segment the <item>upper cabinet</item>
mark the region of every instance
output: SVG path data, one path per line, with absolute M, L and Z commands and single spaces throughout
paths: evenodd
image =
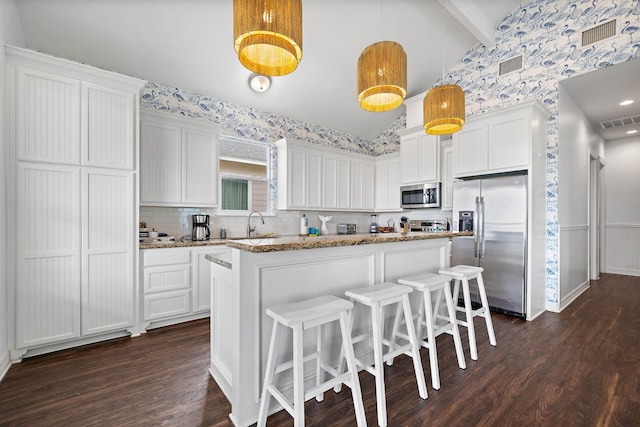
M 375 211 L 388 211 L 401 210 L 400 185 L 400 176 L 401 172 L 400 161 L 400 153 L 394 153 L 377 157 L 375 161 Z
M 177 117 L 166 113 L 160 113 L 155 111 L 142 110 L 141 117 L 140 168 L 140 204 L 154 206 L 175 206 L 204 207 L 217 205 L 217 194 L 218 158 L 217 153 L 219 126 L 204 122 Z
M 528 169 L 531 163 L 532 149 L 532 130 L 542 120 L 547 120 L 548 112 L 539 102 L 534 101 L 469 118 L 460 132 L 453 134 L 453 177 L 462 177 L 507 172 Z
M 422 126 L 412 128 L 399 132 L 401 136 L 400 157 L 401 173 L 401 185 L 429 182 L 437 182 L 440 180 L 439 163 L 439 141 L 437 136 L 427 135 Z
M 277 203 L 280 210 L 294 209 L 305 210 L 339 210 L 370 211 L 374 209 L 374 159 L 368 156 L 325 147 L 282 139 L 276 142 L 278 171 L 277 184 Z

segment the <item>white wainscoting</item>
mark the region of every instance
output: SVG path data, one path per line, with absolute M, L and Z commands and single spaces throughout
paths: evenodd
M 0 355 L 0 381 L 2 380 L 8 371 L 11 365 L 10 353 L 7 350 L 4 354 Z
M 606 232 L 605 261 L 606 259 L 605 272 L 612 273 L 640 276 L 640 224 L 606 224 Z
M 560 227 L 560 282 L 559 286 L 560 296 L 560 312 L 571 303 L 589 287 L 589 278 L 588 274 L 589 262 L 589 225 L 572 226 Z

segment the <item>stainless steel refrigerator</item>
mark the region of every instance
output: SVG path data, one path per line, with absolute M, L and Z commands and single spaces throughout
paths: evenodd
M 490 307 L 495 311 L 521 317 L 526 316 L 526 285 L 527 223 L 527 175 L 505 175 L 495 177 L 455 182 L 453 188 L 453 219 L 454 231 L 469 229 L 474 230 L 474 237 L 453 237 L 451 266 L 462 264 L 480 266 L 484 268 L 483 277 Z M 472 301 L 481 302 L 473 280 L 471 286 Z

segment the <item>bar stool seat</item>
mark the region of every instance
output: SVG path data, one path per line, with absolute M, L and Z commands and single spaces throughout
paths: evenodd
M 339 385 L 344 384 L 351 388 L 357 424 L 360 427 L 366 427 L 366 420 L 350 331 L 352 302 L 345 299 L 328 295 L 270 308 L 265 311 L 274 320 L 257 423 L 258 427 L 265 427 L 268 414 L 270 396 L 274 397 L 294 419 L 294 426 L 305 426 L 304 408 L 304 402 L 315 395 L 317 401 L 322 401 L 324 392 Z M 326 364 L 322 359 L 323 330 L 325 325 L 335 321 L 339 321 L 342 338 L 342 355 L 346 361 L 348 370 L 343 373 Z M 286 327 L 293 331 L 293 360 L 276 365 L 276 351 L 281 330 Z M 276 385 L 274 381 L 275 375 L 293 368 L 293 399 L 289 398 Z M 319 327 L 317 336 L 316 351 L 305 358 L 303 332 L 308 329 Z M 305 392 L 304 362 L 316 360 L 316 371 L 315 386 Z M 321 382 L 326 372 L 332 377 Z
M 417 318 L 416 334 L 422 345 L 429 350 L 432 385 L 434 389 L 440 389 L 440 381 L 436 341 L 436 337 L 444 333 L 452 335 L 459 367 L 466 370 L 466 364 L 462 348 L 461 340 L 456 320 L 455 307 L 453 303 L 450 285 L 451 280 L 449 276 L 426 272 L 418 275 L 399 279 L 398 283 L 410 286 L 422 294 L 423 302 L 420 306 Z M 400 322 L 399 311 L 394 322 L 393 336 L 402 335 L 398 330 Z M 440 305 L 441 301 L 445 303 L 446 315 L 442 313 Z M 424 325 L 427 336 L 426 340 L 422 340 L 423 335 L 422 330 Z M 432 297 L 435 292 L 435 299 Z
M 420 346 L 417 339 L 413 325 L 409 296 L 412 291 L 411 287 L 389 282 L 346 291 L 345 295 L 355 302 L 371 308 L 371 321 L 372 331 L 353 337 L 353 344 L 372 338 L 373 344 L 374 362 L 373 366 L 360 358 L 356 358 L 356 364 L 374 376 L 376 381 L 376 390 L 378 425 L 382 427 L 387 426 L 387 418 L 384 373 L 384 362 L 392 359 L 401 354 L 406 354 L 412 358 L 420 397 L 425 400 L 428 396 L 419 350 Z M 384 308 L 390 304 L 402 304 L 405 319 L 408 329 L 408 344 L 401 344 L 384 338 Z M 382 349 L 384 345 L 388 348 L 386 352 Z
M 474 317 L 484 317 L 488 333 L 490 344 L 496 347 L 496 340 L 492 322 L 487 298 L 482 275 L 483 267 L 464 265 L 457 265 L 450 268 L 440 269 L 438 273 L 451 277 L 455 281 L 453 293 L 453 299 L 457 302 L 459 293 L 460 285 L 462 284 L 464 307 L 456 306 L 456 310 L 465 313 L 465 319 L 456 319 L 459 325 L 467 327 L 471 358 L 477 361 L 477 349 L 474 322 Z M 469 284 L 469 280 L 476 279 L 479 294 L 481 299 L 481 305 L 478 309 L 473 309 L 471 303 Z

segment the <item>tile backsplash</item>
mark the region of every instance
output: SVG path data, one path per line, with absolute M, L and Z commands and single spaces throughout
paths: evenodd
M 190 236 L 192 227 L 191 215 L 198 214 L 206 214 L 210 215 L 211 238 L 219 238 L 220 230 L 224 225 L 227 231 L 227 238 L 237 238 L 246 237 L 248 221 L 247 216 L 217 216 L 215 209 L 156 207 L 142 207 L 140 209 L 140 221 L 146 223 L 147 227 L 174 237 L 177 241 L 183 236 Z M 290 236 L 299 234 L 300 220 L 303 214 L 309 219 L 309 226 L 320 228 L 321 222 L 317 215 L 332 216 L 328 224 L 329 234 L 336 234 L 337 223 L 357 223 L 358 232 L 366 232 L 371 222 L 371 213 L 361 212 L 278 211 L 276 215 L 264 216 L 265 225 L 261 223 L 259 216 L 254 215 L 251 219 L 252 226 L 256 226 L 256 231 L 261 234 L 275 233 L 280 236 Z M 379 225 L 386 226 L 391 222 L 397 227 L 403 215 L 411 219 L 422 219 L 427 220 L 451 218 L 451 211 L 444 211 L 437 209 L 419 209 L 401 212 L 377 213 L 377 221 Z

